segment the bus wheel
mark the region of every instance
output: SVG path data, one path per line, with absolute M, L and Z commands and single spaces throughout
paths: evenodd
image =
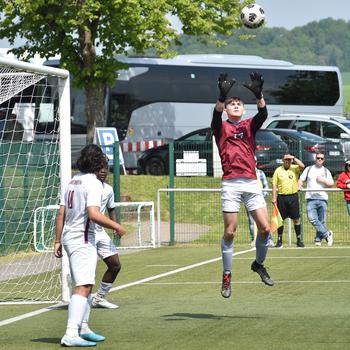
M 156 158 L 150 158 L 147 162 L 145 168 L 145 173 L 149 175 L 165 175 L 165 166 L 163 162 L 160 159 Z

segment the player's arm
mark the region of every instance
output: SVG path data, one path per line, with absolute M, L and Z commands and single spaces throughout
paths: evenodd
M 89 206 L 88 208 L 87 206 L 87 211 L 89 219 L 106 228 L 109 228 L 114 230 L 119 236 L 123 236 L 125 233 L 125 229 L 121 225 L 107 217 L 103 214 L 100 211 L 100 207 L 94 206 Z
M 213 111 L 213 115 L 211 125 L 211 129 L 212 129 L 215 136 L 219 138 L 219 131 L 221 127 L 222 121 L 222 114 L 225 108 L 225 101 L 230 90 L 234 84 L 235 83 L 235 79 L 227 77 L 227 73 L 221 73 L 219 77 L 218 78 L 218 83 L 217 81 L 219 91 L 219 95 L 214 109 Z
M 115 208 L 107 208 L 108 212 L 109 218 L 114 221 L 117 221 L 117 218 Z
M 254 130 L 260 129 L 263 123 L 266 119 L 268 115 L 265 101 L 262 93 L 263 89 L 264 79 L 262 75 L 260 73 L 256 72 L 251 72 L 250 75 L 251 82 L 249 83 L 244 83 L 243 86 L 250 90 L 254 95 L 256 97 L 257 103 L 258 112 L 254 117 L 254 121 L 253 119 L 252 127 L 256 129 Z
M 61 205 L 58 212 L 56 219 L 56 226 L 55 230 L 56 236 L 55 234 L 54 250 L 54 254 L 57 258 L 61 258 L 62 256 L 62 247 L 61 238 L 63 230 L 65 215 L 65 206 Z

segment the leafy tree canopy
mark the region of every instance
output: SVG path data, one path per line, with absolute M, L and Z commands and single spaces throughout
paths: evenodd
M 114 58 L 119 54 L 127 54 L 131 51 L 138 54 L 151 49 L 163 57 L 172 56 L 175 52 L 169 49 L 171 43 L 180 43 L 180 35 L 171 25 L 168 15 L 177 16 L 182 23 L 182 30 L 184 34 L 197 37 L 203 42 L 211 42 L 217 45 L 223 44 L 226 36 L 232 35 L 232 29 L 242 26 L 239 17 L 241 8 L 252 1 L 251 0 L 182 0 L 95 0 L 0 0 L 1 15 L 0 20 L 0 38 L 7 38 L 12 44 L 17 37 L 25 39 L 25 44 L 12 50 L 16 55 L 28 60 L 36 54 L 46 58 L 60 55 L 61 67 L 69 70 L 74 75 L 74 86 L 84 88 L 86 97 L 87 141 L 92 142 L 95 126 L 105 126 L 104 100 L 107 84 L 115 84 L 116 71 L 124 66 Z

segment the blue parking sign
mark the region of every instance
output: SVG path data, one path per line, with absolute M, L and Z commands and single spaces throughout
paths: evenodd
M 96 129 L 96 137 L 97 135 L 95 142 L 98 141 L 97 142 L 101 147 L 104 153 L 105 153 L 109 160 L 109 165 L 113 165 L 113 147 L 107 147 L 105 146 L 112 145 L 117 141 L 119 140 L 116 128 L 108 127 L 99 127 L 97 128 Z M 124 161 L 122 151 L 121 153 L 121 149 L 119 146 L 119 153 L 120 165 L 124 165 Z

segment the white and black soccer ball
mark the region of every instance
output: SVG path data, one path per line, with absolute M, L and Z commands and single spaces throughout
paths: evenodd
M 243 8 L 240 15 L 242 23 L 245 27 L 252 29 L 257 28 L 263 25 L 265 21 L 265 13 L 263 8 L 259 5 L 255 3 L 255 4 L 248 5 Z

